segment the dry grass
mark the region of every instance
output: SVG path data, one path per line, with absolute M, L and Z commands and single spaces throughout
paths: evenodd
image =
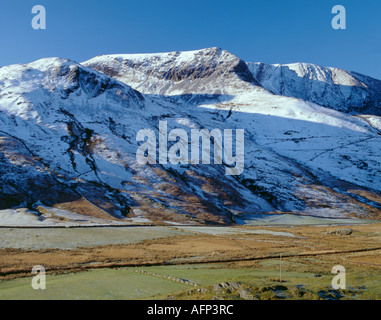
M 145 241 L 139 243 L 124 245 L 109 245 L 90 248 L 80 248 L 73 250 L 28 250 L 6 249 L 0 250 L 0 267 L 1 277 L 17 277 L 30 272 L 34 265 L 43 265 L 49 270 L 54 271 L 107 267 L 154 265 L 189 263 L 223 262 L 233 264 L 250 265 L 259 261 L 279 257 L 280 252 L 285 257 L 307 258 L 315 256 L 328 261 L 344 260 L 346 265 L 354 265 L 381 269 L 380 253 L 381 249 L 381 223 L 376 224 L 352 226 L 353 234 L 348 236 L 323 235 L 328 231 L 340 228 L 336 226 L 326 227 L 307 226 L 291 227 L 272 227 L 272 231 L 292 232 L 296 237 L 284 237 L 262 234 L 212 235 L 205 234 L 197 235 L 185 235 Z
M 104 210 L 82 197 L 82 198 L 70 202 L 60 203 L 53 206 L 53 207 L 69 211 L 88 216 L 109 220 L 118 220 Z M 107 204 L 104 205 L 107 206 Z

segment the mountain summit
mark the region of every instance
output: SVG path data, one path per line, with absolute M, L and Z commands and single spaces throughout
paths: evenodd
M 184 52 L 174 52 L 154 54 L 105 55 L 94 58 L 82 64 L 102 72 L 107 75 L 128 84 L 143 93 L 150 94 L 172 95 L 183 94 L 229 94 L 239 89 L 238 83 L 242 86 L 247 87 L 258 84 L 244 61 L 225 50 L 218 48 L 208 48 L 203 50 Z
M 43 59 L 24 65 L 5 66 L 0 69 L 0 209 L 28 208 L 43 220 L 45 211 L 64 210 L 109 221 L 152 222 L 208 224 L 233 224 L 263 213 L 290 213 L 338 218 L 349 217 L 375 218 L 380 216 L 381 156 L 380 81 L 357 73 L 307 64 L 271 65 L 246 62 L 219 47 L 194 51 L 147 54 L 103 55 L 82 63 L 56 58 Z M 245 168 L 240 176 L 225 176 L 226 163 L 205 165 L 183 164 L 140 164 L 136 161 L 137 133 L 143 129 L 159 132 L 159 121 L 167 121 L 169 130 L 182 129 L 190 135 L 192 129 L 245 130 Z M 168 140 L 168 148 L 175 143 Z

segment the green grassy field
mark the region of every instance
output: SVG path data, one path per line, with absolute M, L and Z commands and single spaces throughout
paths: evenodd
M 92 299 L 146 299 L 159 294 L 168 294 L 188 289 L 188 285 L 183 284 L 159 278 L 137 273 L 129 270 L 124 269 L 114 270 L 106 269 L 104 270 L 95 270 L 81 273 L 52 276 L 47 275 L 46 282 L 46 290 L 33 290 L 31 286 L 31 278 L 25 278 L 2 282 L 0 285 L 0 300 L 9 299 L 26 300 L 30 299 L 55 300 L 68 299 L 73 300 L 78 299 L 83 300 Z
M 211 288 L 212 284 L 224 282 L 239 281 L 252 291 L 265 292 L 258 295 L 264 299 L 276 299 L 275 294 L 266 288 L 280 284 L 275 279 L 279 279 L 279 260 L 270 260 L 261 262 L 258 266 L 249 268 L 234 268 L 215 265 L 194 265 L 168 266 L 137 268 L 103 269 L 84 272 L 58 275 L 47 275 L 46 290 L 33 290 L 31 286 L 31 278 L 22 278 L 0 282 L 0 299 L 41 299 L 45 300 L 54 299 L 163 299 L 170 297 L 176 299 L 213 299 L 216 295 Z M 289 292 L 295 295 L 290 298 L 300 298 L 299 291 L 294 294 L 295 289 L 302 287 L 310 293 L 303 298 L 318 299 L 318 292 L 328 292 L 331 288 L 331 281 L 333 277 L 323 264 L 321 273 L 307 272 L 304 268 L 303 261 L 292 260 L 283 262 L 282 285 L 287 287 Z M 343 299 L 380 299 L 381 275 L 379 271 L 373 273 L 360 270 L 347 270 L 347 286 L 348 290 L 343 292 Z M 197 283 L 199 287 L 192 286 L 156 276 L 136 272 L 138 269 L 165 276 L 169 276 L 187 279 Z M 197 288 L 206 288 L 203 293 L 198 292 Z M 226 298 L 233 299 L 238 297 L 229 294 Z

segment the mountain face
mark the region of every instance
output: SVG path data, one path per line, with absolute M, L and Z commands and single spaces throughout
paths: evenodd
M 288 212 L 319 216 L 377 218 L 381 211 L 381 154 L 380 81 L 359 74 L 309 65 L 271 66 L 247 63 L 227 51 L 215 48 L 196 51 L 149 54 L 99 56 L 81 64 L 68 60 L 54 58 L 44 59 L 25 65 L 16 65 L 0 68 L 0 209 L 23 207 L 35 210 L 42 206 L 53 207 L 110 220 L 232 224 L 241 217 L 270 212 Z M 182 129 L 191 137 L 191 129 L 245 130 L 244 170 L 241 175 L 225 175 L 226 163 L 218 164 L 138 164 L 135 154 L 141 144 L 136 138 L 141 129 L 151 130 L 159 137 L 159 121 L 166 121 L 169 130 Z M 168 141 L 168 150 L 176 141 Z M 159 150 L 159 138 L 155 147 Z
M 203 49 L 205 50 L 182 52 L 175 52 L 156 54 L 106 55 L 96 57 L 84 63 L 84 65 L 99 71 L 122 82 L 127 83 L 141 93 L 164 95 L 179 95 L 194 94 L 215 95 L 228 94 L 234 92 L 241 92 L 245 89 L 257 84 L 245 62 L 227 51 L 216 48 Z M 238 86 L 238 83 L 245 87 Z
M 323 67 L 311 64 L 301 63 L 281 65 L 280 64 L 248 63 L 246 64 L 260 85 L 275 94 L 298 98 L 318 104 L 325 107 L 348 113 L 357 114 L 368 114 L 381 115 L 381 81 L 363 75 L 355 72 L 349 72 L 335 68 Z

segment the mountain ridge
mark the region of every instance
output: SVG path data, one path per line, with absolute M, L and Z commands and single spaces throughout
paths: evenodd
M 125 221 L 167 221 L 185 223 L 233 224 L 238 217 L 257 213 L 284 212 L 330 217 L 378 217 L 381 207 L 378 198 L 381 191 L 379 116 L 364 113 L 360 103 L 357 116 L 303 99 L 278 95 L 260 86 L 263 81 L 244 61 L 228 52 L 217 48 L 209 48 L 204 50 L 155 54 L 99 56 L 81 64 L 65 59 L 47 58 L 25 65 L 15 65 L 0 68 L 0 189 L 0 209 L 20 207 L 34 208 L 38 205 L 55 206 L 83 212 L 86 200 L 110 214 L 110 218 Z M 242 175 L 235 177 L 224 176 L 224 165 L 140 165 L 136 163 L 136 134 L 141 129 L 147 128 L 158 131 L 158 120 L 168 120 L 168 130 L 179 128 L 189 131 L 193 128 L 245 129 L 245 169 Z M 273 73 L 267 73 L 268 78 L 273 80 Z
M 248 62 L 247 64 L 254 77 L 263 87 L 277 95 L 283 95 L 297 98 L 316 103 L 323 106 L 348 113 L 368 113 L 376 115 L 381 115 L 381 81 L 353 71 L 349 72 L 341 69 L 329 67 L 323 67 L 309 63 L 277 64 L 252 63 Z

